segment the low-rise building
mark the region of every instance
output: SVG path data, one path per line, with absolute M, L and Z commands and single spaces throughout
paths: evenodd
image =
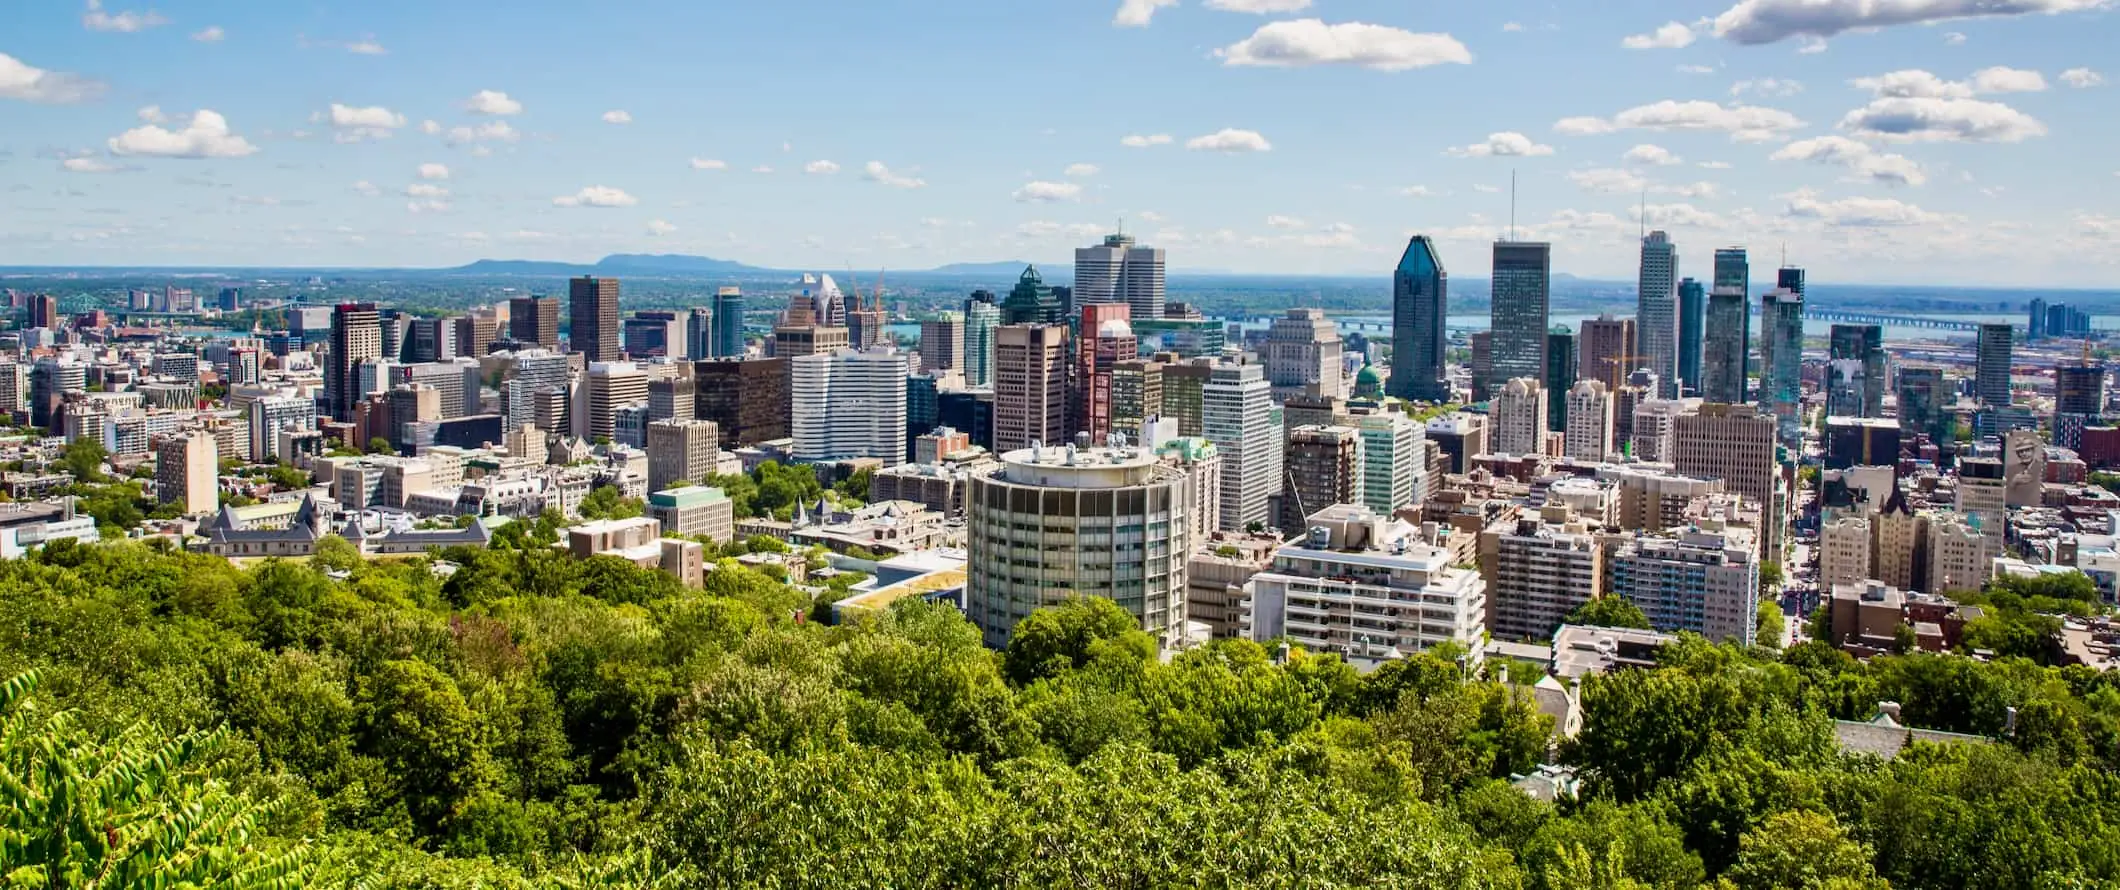
M 612 556 L 627 560 L 644 568 L 659 569 L 675 577 L 686 586 L 696 588 L 702 586 L 704 575 L 703 549 L 699 542 L 661 537 L 662 525 L 656 518 L 636 517 L 627 519 L 602 520 L 580 524 L 567 529 L 566 548 L 568 553 L 579 560 L 598 556 Z

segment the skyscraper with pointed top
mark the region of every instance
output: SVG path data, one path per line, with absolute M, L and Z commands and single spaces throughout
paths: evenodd
M 1393 274 L 1393 336 L 1387 395 L 1407 400 L 1439 402 L 1449 401 L 1452 394 L 1447 375 L 1447 274 L 1432 241 L 1427 236 L 1412 237 Z
M 1635 352 L 1638 357 L 1632 364 L 1637 367 L 1648 367 L 1658 375 L 1663 397 L 1675 396 L 1678 373 L 1678 259 L 1675 245 L 1664 231 L 1652 231 L 1642 240 L 1639 267 Z

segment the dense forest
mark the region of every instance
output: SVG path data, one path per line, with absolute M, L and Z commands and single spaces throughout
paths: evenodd
M 128 543 L 81 547 L 62 540 L 0 567 L 0 871 L 7 887 L 914 887 L 1965 888 L 2111 887 L 2120 876 L 2120 681 L 2086 670 L 1913 654 L 1859 663 L 1813 643 L 1782 653 L 1682 641 L 1657 668 L 1590 680 L 1581 734 L 1549 751 L 1550 720 L 1531 705 L 1531 671 L 1428 653 L 1362 676 L 1335 658 L 1226 641 L 1165 660 L 1112 604 L 1088 600 L 1033 615 L 999 654 L 950 608 L 914 603 L 845 627 L 816 623 L 808 595 L 727 561 L 700 592 L 609 557 L 578 561 L 520 536 L 494 549 L 368 562 L 335 545 L 315 559 L 247 565 Z M 1840 753 L 1830 720 L 1869 717 L 1881 699 L 1901 702 L 1907 724 L 1996 737 L 1993 744 L 1913 745 L 1893 761 Z M 1585 779 L 1578 798 L 1543 804 L 1506 781 L 1552 759 L 1574 766 Z

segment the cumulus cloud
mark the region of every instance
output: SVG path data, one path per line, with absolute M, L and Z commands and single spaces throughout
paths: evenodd
M 638 203 L 637 198 L 620 189 L 598 185 L 586 187 L 572 195 L 563 195 L 552 199 L 552 205 L 563 207 L 583 207 L 606 208 L 632 206 Z
M 1689 203 L 1652 204 L 1630 209 L 1629 216 L 1644 224 L 1664 228 L 1694 228 L 1715 229 L 1725 227 L 1725 221 L 1713 213 L 1700 209 Z
M 1653 166 L 1670 166 L 1682 163 L 1682 159 L 1663 147 L 1653 144 L 1638 144 L 1622 155 L 1622 160 L 1629 163 Z
M 1829 226 L 1844 227 L 1883 227 L 1925 225 L 1953 221 L 1957 217 L 1928 211 L 1896 199 L 1861 197 L 1827 200 L 1819 198 L 1814 191 L 1804 190 L 1789 195 L 1784 214 L 1793 218 L 1817 220 Z
M 450 178 L 450 171 L 447 166 L 437 163 L 422 163 L 417 169 L 417 175 L 422 179 L 432 181 L 442 181 Z
M 105 10 L 101 0 L 87 0 L 86 9 L 82 17 L 83 27 L 96 31 L 132 33 L 167 24 L 169 19 L 152 10 L 144 12 L 126 11 L 112 13 Z
M 1082 178 L 1094 176 L 1100 172 L 1100 168 L 1096 165 L 1087 163 L 1074 163 L 1065 168 L 1063 175 L 1073 178 Z
M 1995 66 L 1975 72 L 1970 81 L 1975 93 L 2037 92 L 2047 90 L 2047 83 L 2038 71 L 2011 68 L 2004 66 Z
M 922 179 L 892 171 L 882 162 L 873 160 L 866 163 L 863 174 L 864 179 L 895 188 L 908 189 L 917 189 L 925 186 L 926 182 Z
M 1787 79 L 1762 78 L 1737 81 L 1732 87 L 1729 93 L 1734 97 L 1750 92 L 1763 96 L 1780 97 L 1795 95 L 1803 90 L 1803 86 L 1800 82 Z
M 219 42 L 224 39 L 225 33 L 222 27 L 217 25 L 212 25 L 190 34 L 191 40 L 208 43 Z
M 836 163 L 829 160 L 816 160 L 806 164 L 803 169 L 806 174 L 821 175 L 828 175 L 835 174 L 842 168 Z
M 1794 37 L 1828 38 L 1852 30 L 1985 17 L 2018 16 L 2039 13 L 2053 14 L 2107 7 L 2112 0 L 1742 0 L 1713 19 L 1713 32 L 1720 38 L 1747 45 L 1767 44 Z
M 1229 66 L 1296 67 L 1331 64 L 1353 65 L 1380 71 L 1402 71 L 1446 63 L 1469 64 L 1473 57 L 1464 45 L 1446 33 L 1416 33 L 1392 27 L 1356 22 L 1329 24 L 1314 18 L 1269 23 L 1257 29 L 1252 36 L 1215 52 Z
M 1185 147 L 1190 150 L 1201 151 L 1214 151 L 1227 153 L 1264 152 L 1271 150 L 1271 144 L 1257 131 L 1243 129 L 1225 128 L 1214 133 L 1196 137 L 1187 141 Z
M 1261 15 L 1298 12 L 1308 8 L 1312 5 L 1312 0 L 1207 0 L 1204 4 L 1207 8 L 1219 10 Z
M 1649 33 L 1629 36 L 1623 39 L 1622 46 L 1628 49 L 1659 49 L 1682 48 L 1694 42 L 1695 35 L 1691 27 L 1673 20 Z
M 1551 146 L 1537 143 L 1523 134 L 1510 131 L 1490 134 L 1484 142 L 1446 149 L 1446 154 L 1456 157 L 1522 157 L 1551 155 L 1555 151 Z
M 1850 112 L 1840 122 L 1841 129 L 1863 136 L 1898 141 L 2015 142 L 2045 134 L 2046 127 L 2034 118 L 2001 103 L 1963 98 L 1890 97 L 1876 99 L 1865 106 Z
M 498 116 L 514 115 L 523 112 L 523 105 L 509 96 L 505 92 L 492 90 L 480 90 L 462 103 L 465 110 L 471 113 Z
M 343 45 L 344 49 L 350 53 L 364 55 L 385 55 L 389 53 L 385 47 L 370 37 L 360 40 L 347 43 Z
M 669 222 L 659 219 L 653 219 L 648 222 L 646 226 L 647 233 L 652 236 L 658 236 L 667 235 L 677 231 L 677 227 Z
M 407 212 L 415 214 L 447 212 L 453 206 L 446 200 L 428 198 L 408 201 L 406 205 Z
M 1630 194 L 1639 192 L 1647 188 L 1647 181 L 1632 171 L 1613 168 L 1594 169 L 1571 171 L 1567 174 L 1570 181 L 1585 191 L 1594 194 Z
M 1610 118 L 1572 117 L 1562 119 L 1555 124 L 1555 131 L 1578 135 L 1607 133 L 1625 129 L 1716 131 L 1729 133 L 1735 141 L 1753 142 L 1773 140 L 1804 126 L 1804 122 L 1788 112 L 1768 107 L 1733 104 L 1727 106 L 1704 100 L 1679 101 L 1665 100 L 1625 110 Z
M 1149 25 L 1154 14 L 1159 8 L 1176 5 L 1179 0 L 1123 0 L 1114 17 L 1112 24 L 1118 27 L 1145 27 Z
M 1095 237 L 1108 231 L 1104 224 L 1094 223 L 1080 223 L 1068 224 L 1042 220 L 1022 223 L 1017 226 L 1015 233 L 1019 238 L 1032 239 L 1049 239 L 1064 238 L 1070 240 L 1077 240 Z
M 1303 229 L 1307 224 L 1301 219 L 1283 215 L 1269 215 L 1265 220 L 1265 224 L 1270 227 L 1280 229 Z
M 601 116 L 601 120 L 606 123 L 620 125 L 632 123 L 632 118 L 629 113 L 623 110 L 613 110 L 605 112 Z
M 697 157 L 689 158 L 689 167 L 694 170 L 723 170 L 727 168 L 727 164 L 722 160 Z
M 1417 198 L 1434 196 L 1434 192 L 1426 186 L 1420 185 L 1414 185 L 1401 188 L 1397 190 L 1397 194 L 1404 197 L 1412 197 Z
M 65 172 L 85 174 L 97 174 L 127 172 L 138 169 L 134 167 L 113 164 L 107 161 L 92 156 L 71 157 L 62 161 L 61 167 Z
M 182 129 L 172 130 L 156 124 L 149 124 L 128 130 L 108 141 L 108 150 L 115 155 L 181 158 L 237 158 L 255 153 L 258 149 L 241 136 L 233 133 L 224 117 L 213 110 L 202 109 L 195 112 L 190 120 Z
M 1968 39 L 1966 35 L 1961 32 L 1954 32 L 1946 32 L 1943 36 L 1944 41 L 1947 46 L 1959 46 L 1964 44 Z
M 32 66 L 4 53 L 0 53 L 0 98 L 51 104 L 68 104 L 89 101 L 103 94 L 105 86 L 100 82 L 74 74 L 50 71 Z
M 351 187 L 354 192 L 366 197 L 373 197 L 381 194 L 381 190 L 369 181 L 361 180 L 354 183 Z
M 1079 184 L 1070 182 L 1032 181 L 1017 189 L 1012 196 L 1017 202 L 1030 203 L 1049 203 L 1078 200 L 1083 189 Z
M 1169 134 L 1152 134 L 1146 135 L 1132 134 L 1121 138 L 1121 144 L 1126 147 L 1139 148 L 1164 145 L 1170 144 L 1173 140 Z
M 1919 69 L 1906 69 L 1869 77 L 1856 78 L 1850 81 L 1851 85 L 1871 92 L 1878 98 L 1970 98 L 1974 91 L 1969 84 L 1947 81 L 1928 71 Z
M 1902 155 L 1879 152 L 1868 144 L 1839 136 L 1824 136 L 1791 143 L 1769 156 L 1774 161 L 1802 161 L 1843 166 L 1867 180 L 1878 184 L 1919 186 L 1926 182 L 1926 174 L 1918 163 Z
M 521 135 L 505 121 L 495 120 L 472 126 L 459 126 L 448 128 L 444 133 L 441 127 L 430 121 L 422 124 L 422 131 L 432 134 L 441 133 L 446 143 L 453 146 L 486 142 L 515 142 Z
M 446 188 L 426 183 L 415 183 L 407 186 L 402 192 L 406 197 L 434 199 L 447 197 L 450 193 Z
M 406 118 L 401 114 L 381 106 L 356 107 L 333 103 L 330 107 L 327 119 L 334 131 L 334 141 L 348 143 L 387 138 L 406 124 Z
M 2064 83 L 2073 88 L 2091 88 L 2103 85 L 2105 81 L 2101 74 L 2091 69 L 2082 67 L 2065 70 L 2059 75 L 2059 79 Z

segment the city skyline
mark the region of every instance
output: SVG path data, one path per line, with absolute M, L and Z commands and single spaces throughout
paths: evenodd
M 16 12 L 15 41 L 0 40 L 0 102 L 16 124 L 0 142 L 0 186 L 17 212 L 0 225 L 0 251 L 11 264 L 438 268 L 491 256 L 583 261 L 611 253 L 695 253 L 779 268 L 930 267 L 953 262 L 1057 261 L 1116 227 L 1173 255 L 1173 267 L 1250 274 L 1355 275 L 1388 268 L 1413 233 L 1432 236 L 1444 261 L 1464 268 L 1499 237 L 1553 242 L 1553 271 L 1612 281 L 1635 278 L 1641 228 L 1668 230 L 1697 270 L 1711 247 L 1745 244 L 1764 258 L 1781 247 L 1823 281 L 2093 287 L 2110 283 L 2120 181 L 2098 150 L 2118 134 L 2100 61 L 2117 28 L 2103 4 L 2014 4 L 2028 14 L 1963 17 L 1961 5 L 1912 1 L 1882 19 L 1867 3 L 1746 0 L 1569 12 L 1488 7 L 1411 12 L 1371 0 L 1025 6 L 1002 18 L 970 5 L 923 10 L 924 29 L 890 2 L 813 17 L 792 8 L 639 7 L 586 19 L 533 3 L 496 22 L 435 10 L 346 8 L 153 10 L 55 3 Z M 545 59 L 585 39 L 625 45 L 623 58 L 556 78 Z M 1120 107 L 1083 97 L 1116 70 L 1143 100 Z M 751 38 L 799 29 L 802 44 L 737 38 L 697 53 L 699 35 Z M 1369 98 L 1382 92 L 1418 113 L 1379 116 Z M 910 95 L 948 97 L 950 111 L 908 111 Z M 1565 65 L 1600 70 L 1595 84 L 1552 76 Z

